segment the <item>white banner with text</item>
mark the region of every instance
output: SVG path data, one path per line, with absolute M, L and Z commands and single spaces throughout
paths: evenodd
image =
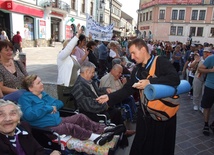
M 114 28 L 113 24 L 106 26 L 104 26 L 94 20 L 91 16 L 87 14 L 86 19 L 87 17 L 86 22 L 86 28 L 85 33 L 88 38 L 90 33 L 91 37 L 92 35 L 92 39 L 102 41 L 110 41 L 112 39 L 113 33 L 113 28 Z

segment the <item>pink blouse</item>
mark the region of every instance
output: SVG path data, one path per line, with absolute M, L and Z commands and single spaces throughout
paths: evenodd
M 83 64 L 84 62 L 89 61 L 88 58 L 87 56 L 86 59 L 83 61 L 82 62 L 82 57 L 84 57 L 85 53 L 84 49 L 82 49 L 77 46 L 75 48 L 75 54 L 74 54 L 76 57 L 79 63 L 79 64 Z

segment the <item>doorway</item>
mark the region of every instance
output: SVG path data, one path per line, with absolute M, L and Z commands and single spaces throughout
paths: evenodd
M 0 33 L 3 29 L 5 31 L 9 39 L 11 40 L 12 36 L 13 38 L 14 33 L 11 31 L 10 26 L 10 18 L 9 13 L 6 13 L 2 11 L 0 11 Z
M 52 37 L 54 41 L 59 41 L 59 26 L 61 21 L 62 20 L 54 17 L 51 17 L 51 39 Z

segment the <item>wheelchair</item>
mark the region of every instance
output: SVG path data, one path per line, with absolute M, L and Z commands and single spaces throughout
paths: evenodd
M 32 127 L 32 133 L 35 138 L 40 144 L 40 145 L 44 147 L 48 155 L 52 150 L 57 150 L 61 152 L 64 155 L 71 155 L 69 154 L 76 155 L 87 155 L 87 153 L 85 152 L 79 152 L 78 153 L 79 149 L 75 150 L 76 149 L 69 149 L 62 140 L 62 136 L 50 129 L 46 128 L 40 128 Z M 78 145 L 78 143 L 81 148 L 88 147 L 89 147 L 89 143 L 94 148 L 98 150 L 99 147 L 101 151 L 102 150 L 102 146 L 99 146 L 88 142 L 87 141 L 87 145 L 84 140 L 81 144 L 81 142 L 80 140 L 74 139 L 75 140 L 71 141 L 70 146 L 77 145 L 77 146 L 74 147 L 78 147 Z M 108 153 L 108 155 L 114 155 L 115 152 L 118 146 L 120 138 L 119 136 L 115 136 L 113 140 L 111 140 L 115 142 L 115 146 L 111 148 L 109 148 Z M 69 112 L 65 110 L 60 110 L 60 113 L 61 117 L 64 117 L 76 114 L 76 112 Z M 84 144 L 85 143 L 85 146 L 83 146 Z M 85 149 L 88 150 L 90 149 Z M 70 142 L 69 140 L 68 142 Z M 97 154 L 99 154 L 98 152 Z
M 103 114 L 94 114 L 93 116 L 89 115 L 85 112 L 79 109 L 76 101 L 72 93 L 73 92 L 64 92 L 63 95 L 65 96 L 69 96 L 68 101 L 69 103 L 69 101 L 73 101 L 74 107 L 74 109 L 67 108 L 63 107 L 65 108 L 62 108 L 62 110 L 67 112 L 71 111 L 77 113 L 82 113 L 89 117 L 91 119 L 97 122 L 103 123 L 108 126 L 115 126 L 115 124 L 111 123 L 111 121 L 107 115 Z M 64 117 L 66 116 L 61 116 Z
M 135 104 L 134 99 L 130 97 L 130 100 L 128 100 L 128 98 L 120 103 L 115 105 L 116 107 L 116 108 L 120 109 L 121 113 L 122 116 L 124 121 L 129 121 L 134 123 L 136 120 L 137 110 L 138 106 Z
M 63 141 L 62 140 L 62 135 L 60 135 L 49 128 L 45 128 L 31 127 L 32 133 L 34 137 L 39 143 L 40 145 L 44 147 L 46 154 L 50 154 L 53 150 L 57 150 L 61 152 L 61 154 L 66 155 L 71 155 L 69 154 L 76 155 L 84 155 L 91 154 L 90 151 L 89 152 L 89 154 L 87 151 L 90 150 L 92 148 L 95 148 L 95 152 L 94 150 L 93 155 L 94 153 L 95 155 L 97 150 L 104 150 L 101 146 L 95 144 L 91 141 L 88 141 L 86 145 L 85 143 L 85 147 L 88 147 L 90 142 L 91 148 L 87 148 L 83 151 L 87 150 L 86 151 L 87 152 L 80 152 L 82 150 L 76 149 L 78 150 L 73 149 L 73 147 L 68 148 L 66 143 Z M 105 150 L 106 151 L 108 155 L 114 155 L 115 152 L 119 144 L 119 142 L 123 134 L 123 133 L 120 135 L 116 135 L 111 142 L 113 143 L 107 147 Z M 13 93 L 9 95 L 4 97 L 3 99 L 13 101 L 11 102 L 18 103 L 19 96 L 20 96 L 27 90 L 17 90 L 19 91 Z M 78 113 L 78 111 L 76 110 L 72 111 L 71 109 L 61 109 L 59 110 L 61 118 L 62 117 L 65 117 L 73 115 Z M 72 140 L 70 146 L 76 145 L 78 144 L 72 144 L 72 142 L 77 143 L 81 145 L 80 147 L 83 147 L 84 143 L 84 141 L 76 140 Z M 106 116 L 101 115 L 104 119 L 104 123 L 105 121 L 107 125 L 108 124 L 108 120 L 107 120 Z M 98 154 L 100 154 L 100 152 L 97 153 Z M 76 138 L 71 138 L 74 139 Z

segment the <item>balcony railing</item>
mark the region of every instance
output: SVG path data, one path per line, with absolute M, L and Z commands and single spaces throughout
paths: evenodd
M 42 1 L 41 6 L 46 8 L 47 7 L 57 8 L 68 12 L 69 13 L 71 9 L 70 7 L 66 2 L 62 1 L 59 0 L 58 3 L 54 0 L 43 0 L 43 3 Z

